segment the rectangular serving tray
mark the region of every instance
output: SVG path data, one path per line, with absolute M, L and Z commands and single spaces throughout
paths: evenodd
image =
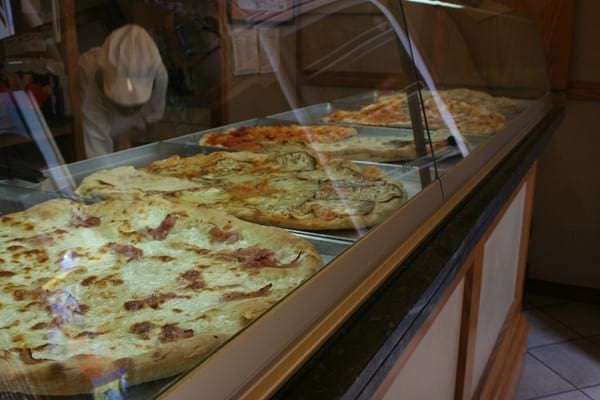
M 272 126 L 282 124 L 317 125 L 328 125 L 320 121 L 311 121 L 304 123 L 290 117 L 290 119 L 282 118 L 267 117 L 265 118 L 255 118 L 230 124 L 216 128 L 204 130 L 168 140 L 165 142 L 174 143 L 197 144 L 201 137 L 209 133 L 222 132 L 233 128 L 248 127 L 262 125 Z M 352 125 L 357 131 L 357 136 L 361 136 L 365 137 L 372 136 L 396 136 L 400 139 L 407 140 L 412 140 L 413 135 L 411 130 L 407 129 L 380 127 L 376 127 Z M 349 126 L 349 124 L 335 124 L 340 125 Z

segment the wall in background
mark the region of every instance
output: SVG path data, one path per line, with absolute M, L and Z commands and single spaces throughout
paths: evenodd
M 600 261 L 596 253 L 600 237 L 600 168 L 598 162 L 600 156 L 597 150 L 600 146 L 600 53 L 598 49 L 597 39 L 600 35 L 600 28 L 595 19 L 600 13 L 600 3 L 596 0 L 580 0 L 576 2 L 573 46 L 568 83 L 565 119 L 539 160 L 538 176 L 533 214 L 532 235 L 530 245 L 528 278 L 585 287 L 600 288 Z

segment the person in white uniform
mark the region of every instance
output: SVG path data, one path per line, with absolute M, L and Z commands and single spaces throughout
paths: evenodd
M 88 158 L 114 152 L 114 140 L 120 135 L 136 132 L 147 132 L 150 125 L 160 120 L 164 114 L 168 79 L 168 75 L 155 42 L 145 29 L 137 25 L 129 24 L 114 30 L 106 39 L 101 47 L 92 48 L 80 56 L 79 62 L 82 93 L 82 106 L 85 152 Z

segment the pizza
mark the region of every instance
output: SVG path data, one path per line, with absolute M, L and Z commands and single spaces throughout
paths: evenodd
M 405 93 L 398 93 L 393 95 L 387 95 L 379 97 L 377 103 L 369 104 L 357 110 L 338 109 L 331 112 L 321 119 L 327 123 L 343 123 L 363 125 L 409 128 L 412 126 L 406 95 Z
M 298 146 L 300 148 L 287 148 L 291 150 L 303 150 L 302 146 L 308 143 L 328 143 L 345 139 L 357 135 L 355 128 L 332 125 L 317 125 L 303 126 L 296 124 L 276 124 L 272 125 L 259 125 L 226 129 L 224 132 L 211 132 L 202 136 L 199 141 L 200 145 L 235 149 L 237 150 L 256 151 L 260 152 L 272 150 L 279 150 L 281 145 Z
M 512 114 L 519 111 L 519 110 L 515 102 L 511 99 L 507 97 L 497 96 L 493 96 L 490 94 L 482 91 L 464 88 L 455 88 L 437 91 L 443 99 L 451 99 L 463 101 L 467 103 L 477 103 L 485 106 L 496 112 L 502 113 L 503 115 Z M 427 90 L 424 92 L 427 97 L 431 97 L 431 92 Z
M 494 97 L 484 92 L 467 89 L 450 89 L 436 91 L 449 114 L 446 118 L 451 117 L 461 133 L 474 134 L 493 134 L 502 130 L 506 120 L 506 115 L 518 111 L 514 101 L 504 97 Z M 406 93 L 400 92 L 380 96 L 376 103 L 369 104 L 357 110 L 349 110 L 343 109 L 335 110 L 321 119 L 328 123 L 344 123 L 379 126 L 412 127 Z M 446 123 L 432 93 L 426 89 L 422 94 L 424 111 L 429 129 L 434 130 L 448 128 Z
M 442 101 L 457 127 L 461 133 L 482 134 L 490 135 L 498 132 L 503 129 L 506 119 L 505 115 L 500 112 L 500 108 L 496 107 L 493 97 L 482 92 L 477 92 L 466 89 L 455 89 L 457 90 L 440 91 L 439 94 Z M 439 129 L 448 127 L 444 119 L 442 110 L 438 106 L 430 92 L 426 92 L 424 96 L 424 106 L 428 124 L 431 129 Z
M 0 390 L 40 395 L 66 395 L 92 392 L 107 381 L 116 380 L 127 386 L 171 376 L 191 368 L 318 270 L 322 264 L 319 254 L 310 243 L 281 229 L 248 223 L 218 210 L 174 204 L 160 198 L 148 197 L 143 200 L 124 201 L 112 200 L 86 206 L 68 199 L 58 199 L 39 204 L 27 210 L 0 217 L 0 306 L 2 314 L 0 325 Z
M 138 169 L 128 166 L 98 171 L 85 178 L 75 192 L 88 202 L 111 198 L 132 199 L 141 198 L 147 194 L 159 194 L 171 201 L 188 203 L 219 208 L 245 220 L 287 228 L 312 230 L 347 229 L 367 227 L 377 224 L 406 201 L 407 194 L 401 183 L 390 179 L 378 168 L 370 166 L 360 166 L 348 160 L 339 160 L 322 157 L 303 151 L 267 153 L 239 152 L 218 152 L 183 158 L 176 156 L 157 161 L 144 168 Z M 169 179 L 170 185 L 162 185 L 165 179 Z M 173 184 L 174 180 L 180 180 L 182 184 Z M 141 187 L 138 181 L 145 182 Z M 182 189 L 186 185 L 194 186 Z
M 309 145 L 311 150 L 334 158 L 339 158 L 359 161 L 388 162 L 416 160 L 419 156 L 416 150 L 416 146 L 412 136 L 389 136 L 353 137 L 345 140 L 328 143 L 313 143 Z M 446 138 L 451 135 L 436 134 L 431 136 L 433 148 L 434 152 L 448 146 L 448 142 Z M 426 153 L 431 154 L 430 146 L 426 144 Z
M 219 147 L 229 149 L 264 152 L 287 151 L 311 151 L 323 154 L 330 157 L 362 161 L 387 162 L 395 161 L 412 160 L 417 158 L 417 154 L 412 136 L 402 135 L 387 135 L 383 136 L 365 135 L 358 136 L 355 128 L 332 125 L 315 125 L 303 126 L 295 124 L 276 124 L 272 125 L 261 125 L 233 128 L 220 132 L 210 132 L 203 135 L 198 141 L 201 146 Z M 446 138 L 437 134 L 433 139 L 434 150 L 447 146 Z

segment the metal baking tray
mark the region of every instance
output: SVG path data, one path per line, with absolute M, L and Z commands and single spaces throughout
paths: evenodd
M 380 92 L 376 91 L 368 94 L 343 99 L 329 103 L 323 103 L 285 112 L 267 116 L 267 119 L 272 119 L 286 123 L 297 123 L 305 125 L 316 124 L 325 124 L 321 119 L 331 112 L 338 109 L 351 110 L 356 110 L 375 101 Z M 412 140 L 413 133 L 411 128 L 388 127 L 379 127 L 364 125 L 336 122 L 337 125 L 350 126 L 354 127 L 357 131 L 359 135 L 380 136 L 397 136 L 402 137 L 408 140 Z M 462 134 L 471 149 L 474 149 L 484 143 L 489 139 L 489 135 L 479 134 Z
M 407 191 L 409 200 L 421 190 L 421 186 L 418 171 L 418 167 L 410 163 L 381 163 L 361 161 L 353 161 L 360 166 L 374 166 L 381 169 L 392 179 L 401 182 Z M 233 128 L 244 126 L 267 125 L 281 124 L 281 120 L 263 119 L 255 118 L 231 124 L 218 128 L 198 132 L 169 140 L 170 143 L 177 143 L 191 146 L 195 145 L 204 152 L 215 149 L 213 148 L 208 148 L 198 145 L 198 141 L 202 135 L 211 132 L 218 132 Z M 398 135 L 406 135 L 402 130 L 389 128 L 374 128 L 366 127 L 364 128 L 359 128 L 359 132 L 364 132 L 364 134 L 370 134 L 383 135 L 382 131 L 389 132 L 394 132 Z M 419 167 L 423 167 L 420 163 Z M 413 133 L 410 133 L 411 138 Z
M 391 179 L 400 182 L 407 192 L 408 200 L 412 199 L 422 188 L 419 173 L 419 168 L 429 168 L 432 179 L 436 177 L 432 165 L 432 161 L 425 159 L 417 162 L 382 163 L 361 161 L 354 161 L 354 163 L 360 166 L 373 166 L 381 169 Z M 296 123 L 293 121 L 288 121 L 271 118 L 254 118 L 211 129 L 197 132 L 168 140 L 167 143 L 177 143 L 190 146 L 196 146 L 204 152 L 222 150 L 221 148 L 210 148 L 199 146 L 198 141 L 204 135 L 211 132 L 221 132 L 233 128 L 245 126 L 268 125 L 273 125 L 282 123 Z M 341 239 L 354 241 L 363 236 L 370 229 L 321 231 L 310 232 L 311 235 L 326 239 Z M 358 127 L 358 134 L 369 135 L 388 135 L 409 136 L 412 138 L 412 131 L 393 128 L 365 127 Z M 452 156 L 458 155 L 458 152 L 453 152 Z M 318 105 L 319 108 L 324 105 Z
M 317 104 L 267 116 L 266 119 L 274 119 L 291 123 L 297 123 L 305 125 L 314 124 L 323 124 L 323 118 L 332 112 L 338 110 L 358 110 L 363 107 L 370 104 L 374 104 L 381 96 L 393 94 L 393 91 L 381 91 L 375 90 L 364 93 L 339 99 L 329 102 Z M 353 126 L 365 134 L 382 136 L 395 135 L 403 135 L 412 138 L 413 134 L 411 128 L 389 127 L 377 127 L 357 124 L 334 122 L 339 125 Z M 489 135 L 483 134 L 464 133 L 463 136 L 473 150 L 474 149 L 489 139 Z M 516 99 L 512 99 L 516 105 L 516 112 L 505 115 L 508 120 L 514 117 L 528 107 L 531 101 Z
M 146 166 L 155 161 L 167 158 L 176 154 L 184 157 L 200 153 L 207 154 L 211 152 L 223 150 L 215 148 L 208 148 L 197 145 L 197 136 L 203 133 L 199 132 L 178 138 L 183 143 L 165 142 L 155 143 L 134 148 L 50 169 L 44 171 L 45 176 L 53 182 L 52 187 L 48 192 L 48 196 L 73 198 L 75 189 L 83 178 L 96 171 L 107 168 L 112 168 L 123 165 L 132 165 L 136 167 Z M 422 190 L 419 174 L 419 169 L 411 163 L 405 164 L 400 164 L 365 162 L 357 161 L 356 164 L 360 166 L 373 166 L 381 169 L 390 179 L 400 182 L 407 192 L 409 200 Z M 369 229 L 345 230 L 310 232 L 312 236 L 320 239 L 353 241 L 364 235 Z M 419 164 L 420 168 L 430 168 L 432 180 L 436 177 L 431 166 Z M 37 189 L 42 191 L 42 187 Z
M 198 145 L 200 138 L 208 133 L 219 132 L 223 132 L 229 129 L 243 127 L 248 127 L 262 125 L 293 124 L 299 122 L 287 120 L 270 118 L 255 118 L 230 124 L 222 127 L 200 131 L 176 138 L 169 139 L 166 143 L 176 143 L 188 145 Z M 388 136 L 392 136 L 396 137 L 400 140 L 413 140 L 413 132 L 407 129 L 352 125 L 357 131 L 357 136 L 361 137 Z M 451 153 L 454 155 L 461 155 L 458 151 L 449 145 L 443 155 L 446 157 Z M 465 140 L 469 141 L 471 148 L 473 148 L 486 138 L 480 137 L 474 138 L 475 142 L 471 143 L 470 138 L 466 137 Z M 218 147 L 200 147 L 205 151 L 228 151 L 229 149 Z M 389 162 L 395 164 L 410 164 L 410 160 L 402 160 L 395 162 Z M 315 125 L 325 125 L 322 123 L 315 123 Z
M 83 178 L 98 170 L 112 168 L 124 165 L 131 165 L 137 168 L 149 165 L 155 161 L 167 158 L 173 155 L 179 155 L 183 157 L 190 156 L 200 153 L 206 153 L 214 152 L 214 149 L 205 148 L 197 146 L 193 146 L 177 143 L 157 142 L 85 160 L 45 170 L 44 175 L 49 179 L 54 180 L 54 185 L 58 191 L 68 190 L 70 187 L 79 185 Z
M 268 116 L 266 118 L 286 123 L 299 123 L 304 125 L 317 124 L 324 124 L 322 117 L 337 109 L 351 110 L 358 109 L 364 105 L 369 104 L 377 98 L 379 92 L 373 92 L 365 95 L 352 97 L 329 103 L 324 103 Z M 390 127 L 380 127 L 336 122 L 335 124 L 354 127 L 357 131 L 358 135 L 379 136 L 396 136 L 405 138 L 407 140 L 412 140 L 413 136 L 412 129 L 408 128 Z M 463 136 L 472 150 L 489 139 L 489 135 L 464 134 Z
M 314 121 L 310 123 L 300 123 L 299 121 L 290 119 L 283 119 L 267 117 L 268 118 L 255 118 L 230 124 L 220 127 L 201 131 L 168 140 L 166 142 L 171 143 L 198 144 L 199 139 L 206 134 L 216 132 L 223 132 L 229 129 L 243 127 L 248 127 L 260 125 L 297 124 L 304 125 L 328 125 L 320 121 Z M 411 130 L 407 129 L 380 127 L 372 127 L 368 126 L 352 125 L 357 131 L 357 136 L 397 136 L 401 139 L 408 140 L 412 140 L 413 135 Z

